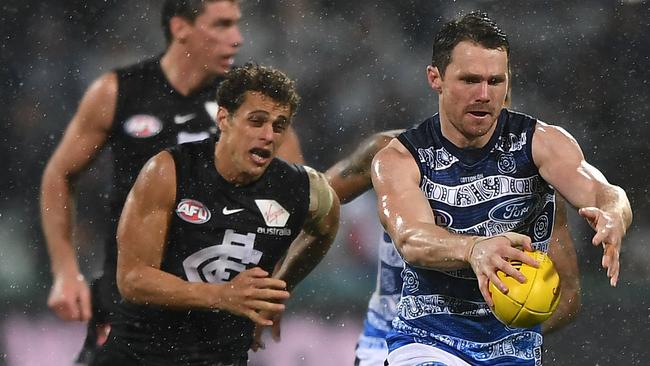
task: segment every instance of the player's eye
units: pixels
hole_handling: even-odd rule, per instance
[[[476,77],[465,77],[461,79],[467,84],[471,84],[480,83],[480,79]]]
[[[505,82],[505,78],[499,77],[493,77],[488,81],[489,85],[497,85],[502,83]]]
[[[266,122],[267,119],[265,117],[257,115],[250,115],[248,119],[251,123],[252,124],[258,126],[256,125],[260,125]]]
[[[273,124],[273,129],[275,133],[281,133],[285,131],[288,127],[288,122],[284,120],[280,121],[278,121],[274,123]]]

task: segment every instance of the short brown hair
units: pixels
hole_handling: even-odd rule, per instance
[[[279,104],[290,106],[290,115],[294,115],[300,103],[300,98],[296,91],[294,82],[290,79],[282,72],[271,67],[258,65],[252,63],[248,63],[242,66],[234,68],[226,74],[225,80],[221,83],[217,93],[217,99],[218,105],[233,113],[243,104],[246,92],[251,91],[259,92],[271,98]]]
[[[499,28],[495,22],[490,19],[486,13],[478,12],[472,12],[459,19],[445,23],[433,39],[432,56],[432,66],[437,67],[441,75],[444,75],[446,68],[451,61],[451,55],[453,50],[457,44],[463,41],[471,41],[489,49],[503,49],[509,57],[510,47],[507,35]]]

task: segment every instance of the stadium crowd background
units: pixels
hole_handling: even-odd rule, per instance
[[[628,192],[636,217],[623,245],[621,279],[617,288],[611,288],[599,264],[602,250],[590,246],[591,230],[575,213],[570,215],[571,229],[578,252],[582,283],[583,309],[576,323],[546,338],[545,362],[556,365],[590,364],[643,365],[650,356],[647,333],[650,326],[649,178],[650,158],[650,6],[647,1],[581,0],[551,1],[436,1],[248,0],[242,4],[244,44],[237,63],[249,60],[278,67],[297,80],[303,101],[295,123],[308,164],[322,171],[354,149],[355,143],[379,130],[408,127],[437,111],[434,96],[426,84],[424,69],[430,59],[431,38],[441,21],[474,9],[486,10],[509,35],[512,48],[513,108],[565,128],[579,140],[589,161]],[[94,78],[110,69],[160,53],[165,44],[159,22],[161,1],[153,0],[53,0],[48,2],[4,0],[0,4],[0,152],[2,167],[0,186],[0,365],[66,364],[82,341],[83,326],[58,323],[45,305],[51,279],[46,251],[39,225],[38,192],[42,170],[77,105],[83,91]],[[374,284],[378,232],[373,195],[368,194],[345,208],[339,236],[332,251],[295,294],[284,321],[283,342],[252,358],[253,365],[325,365],[350,364],[367,299]],[[99,268],[101,250],[96,243],[105,232],[107,162],[110,156],[104,153],[78,184],[76,237],[85,271],[90,277]]]

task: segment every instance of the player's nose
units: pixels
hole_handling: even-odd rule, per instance
[[[233,47],[237,48],[241,46],[244,40],[244,39],[240,30],[238,26],[234,26],[232,31],[231,34],[231,38],[230,43]]]
[[[477,97],[479,101],[486,102],[490,100],[489,95],[489,86],[487,81],[483,81],[479,84],[479,88]]]

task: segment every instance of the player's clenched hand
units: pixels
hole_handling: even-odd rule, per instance
[[[83,276],[77,273],[65,273],[67,274],[56,275],[54,279],[54,283],[49,294],[47,303],[49,308],[53,310],[60,319],[69,321],[73,320],[84,321],[88,321],[91,316],[91,307],[90,290]]]
[[[262,312],[269,312],[271,313],[283,311],[285,307],[282,302],[289,298],[289,293],[286,289],[286,283],[281,280],[268,277],[269,273],[257,267],[240,273],[229,282],[222,284],[221,291],[217,300],[217,307],[230,312],[234,314],[247,317],[257,324],[268,326],[273,325],[273,321],[269,318],[265,318]]]
[[[498,277],[496,273],[499,269],[508,275],[513,277],[523,284],[526,280],[524,275],[510,264],[508,260],[518,260],[535,267],[540,266],[534,259],[526,255],[518,247],[528,251],[532,251],[531,242],[530,237],[523,235],[510,232],[491,237],[479,237],[475,239],[474,243],[470,246],[466,257],[476,275],[481,293],[489,306],[493,307],[493,302],[489,292],[488,285],[490,281],[505,294],[509,290]]]
[[[588,207],[579,209],[579,214],[588,221],[590,225],[596,232],[592,239],[592,244],[596,246],[602,244],[604,253],[602,259],[602,267],[607,269],[607,275],[610,279],[611,286],[616,286],[618,280],[619,270],[619,257],[622,239],[625,234],[625,225],[621,216],[609,213],[594,207]]]

